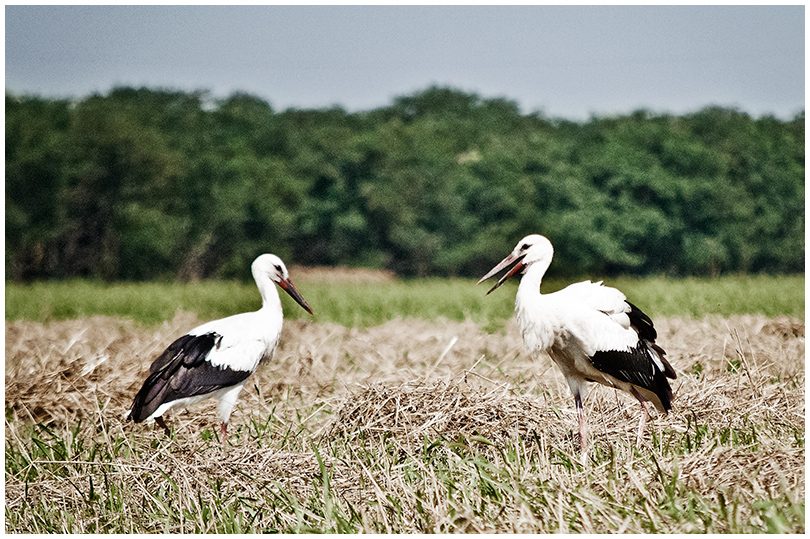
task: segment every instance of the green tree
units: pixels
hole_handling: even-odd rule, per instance
[[[6,94],[6,136],[5,140],[6,188],[6,277],[16,280],[47,277],[59,272],[59,261],[52,251],[65,223],[61,204],[66,181],[68,130],[70,119],[69,103],[65,101],[51,101],[33,97],[17,97]]]
[[[6,95],[6,272],[10,279],[86,276],[109,279],[149,279],[172,275],[183,279],[246,276],[245,268],[259,252],[275,251],[291,263],[322,265],[340,264],[390,268],[403,275],[482,275],[522,235],[537,232],[549,236],[557,249],[551,272],[571,278],[625,273],[714,274],[725,272],[802,272],[804,267],[804,112],[787,122],[770,117],[755,119],[737,110],[713,107],[682,116],[645,112],[575,122],[521,113],[515,102],[435,86],[395,99],[390,106],[352,114],[340,108],[275,111],[265,100],[241,92],[216,101],[207,93],[123,87],[72,102]]]
[[[73,112],[69,132],[69,167],[62,201],[65,206],[65,226],[60,238],[60,258],[73,274],[107,279],[122,278],[147,278],[171,269],[171,256],[185,222],[163,209],[174,182],[182,167],[182,156],[168,148],[159,129],[142,125],[127,109],[119,106],[112,100],[97,96],[78,104]]]

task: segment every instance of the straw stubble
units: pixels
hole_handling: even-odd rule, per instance
[[[231,420],[235,432],[225,447],[216,442],[215,404],[209,401],[166,419],[174,431],[172,439],[147,426],[124,423],[123,418],[154,357],[175,338],[199,322],[194,315],[179,313],[173,320],[153,328],[103,316],[44,324],[22,321],[6,323],[6,448],[26,464],[6,470],[7,531],[234,531],[233,522],[250,531],[527,531],[648,532],[803,530],[804,470],[804,322],[798,319],[745,316],[656,320],[660,341],[677,372],[673,413],[650,421],[641,450],[634,447],[639,408],[632,398],[603,387],[595,387],[585,401],[593,438],[593,453],[585,465],[578,461],[573,400],[561,375],[547,357],[531,358],[525,353],[514,319],[497,333],[487,333],[470,321],[400,319],[362,330],[302,320],[286,322],[276,357],[261,366],[245,388]],[[135,502],[111,516],[109,509],[86,504],[89,491],[113,507],[117,497]],[[41,524],[52,504],[73,512],[74,521]],[[65,450],[39,454],[46,432]],[[163,519],[145,518],[136,508],[146,506]]]

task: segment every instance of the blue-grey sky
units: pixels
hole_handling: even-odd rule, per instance
[[[540,111],[548,116],[580,120],[592,115],[623,114],[641,108],[678,114],[713,105],[738,108],[755,116],[772,114],[785,119],[804,109],[805,65],[804,6],[536,6],[258,6],[236,7],[202,6],[5,6],[6,91],[54,97],[82,97],[123,85],[210,91],[216,99],[241,90],[266,99],[275,109],[341,106],[352,112],[390,105],[394,98],[436,85],[449,86],[486,97],[502,97],[516,101],[524,112]]]

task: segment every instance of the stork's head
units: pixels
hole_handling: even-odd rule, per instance
[[[553,256],[553,248],[551,242],[544,236],[537,234],[533,234],[525,237],[519,241],[511,253],[500,262],[478,281],[478,284],[493,276],[502,270],[512,265],[512,268],[505,274],[498,281],[487,293],[488,294],[500,286],[511,277],[519,273],[524,273],[528,267],[533,264],[540,263],[545,266],[544,270],[547,269]]]
[[[311,314],[314,314],[312,310],[297,289],[289,277],[288,271],[282,260],[278,256],[271,254],[263,254],[255,259],[251,267],[252,273],[257,283],[265,279],[269,279],[274,282],[287,293],[303,308]]]

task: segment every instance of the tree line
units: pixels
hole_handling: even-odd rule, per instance
[[[83,277],[111,280],[182,279],[246,277],[248,264],[261,252],[274,252],[290,263],[310,265],[344,265],[391,269],[404,276],[480,276],[503,257],[524,234],[543,233],[556,245],[552,273],[569,276],[631,274],[714,275],[725,272],[791,273],[804,271],[804,111],[787,122],[770,116],[755,118],[735,109],[708,107],[692,114],[672,115],[645,111],[578,122],[522,113],[516,103],[436,86],[393,100],[391,106],[351,113],[340,108],[275,111],[267,101],[242,92],[217,100],[206,93],[123,87],[73,101],[6,94],[6,278],[13,280]]]

